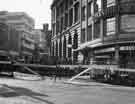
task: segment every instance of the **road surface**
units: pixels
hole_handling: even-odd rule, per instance
[[[125,87],[108,85],[102,84],[98,84],[94,82],[89,82],[92,83],[87,86],[76,84],[78,85],[70,84],[66,84],[62,82],[66,80],[67,79],[57,80],[55,83],[55,81],[48,78],[44,79],[46,80],[34,81],[30,81],[14,79],[2,78],[0,78],[0,104],[135,104],[135,88],[133,87]]]

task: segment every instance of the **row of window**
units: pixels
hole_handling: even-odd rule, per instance
[[[77,3],[74,5],[74,10],[73,8],[69,9],[68,14],[66,11],[64,15],[64,16],[59,17],[56,22],[56,27],[55,24],[53,24],[52,29],[53,29],[53,33],[55,34],[54,30],[55,32],[55,27],[56,29],[56,34],[63,31],[65,29],[69,26],[69,27],[73,25],[73,23],[75,23],[79,20],[80,16],[79,5],[81,4]]]
[[[94,39],[100,38],[100,22],[96,22],[94,25],[94,33],[92,37],[92,25],[88,26],[88,30],[87,30],[84,28],[82,29],[81,34],[81,43],[83,43],[87,41],[90,41]]]
[[[57,18],[62,15],[67,11],[68,11],[68,9],[73,7],[74,4],[75,6],[75,10],[77,6],[78,9],[78,4],[80,3],[76,1],[76,0],[74,0],[75,1],[73,4],[73,0],[67,0],[63,0],[63,2],[62,2],[56,6],[56,10],[54,7],[52,10],[52,20],[55,21],[55,17],[57,17]]]
[[[98,0],[93,3],[94,2],[88,2],[87,8],[86,5],[82,6],[81,10],[82,8],[82,21],[84,21],[85,20],[87,15],[88,15],[88,18],[92,16],[92,14],[93,14],[100,11],[101,9],[101,0]],[[94,9],[93,7],[94,5]],[[87,10],[88,8],[88,12]]]
[[[132,14],[128,15],[122,15],[120,18],[120,22],[119,20],[120,24],[120,32],[123,33],[128,33],[132,32],[130,33],[135,33],[135,15],[131,15]],[[86,34],[86,29],[84,28],[83,30],[82,28],[81,41],[83,43],[87,41],[91,41],[93,36],[93,40],[94,39],[100,38],[101,33],[100,33],[102,26],[100,29],[100,22],[98,22],[94,24],[94,34],[92,37],[92,26],[88,26],[88,31]],[[106,36],[115,35],[116,33],[116,17],[111,17],[113,18],[109,18],[105,20],[104,21],[104,36]]]

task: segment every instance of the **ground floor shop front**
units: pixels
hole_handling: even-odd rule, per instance
[[[84,50],[81,50],[82,56],[83,54],[83,59],[82,63],[85,64],[109,64],[113,65],[116,64],[119,66],[117,67],[126,68],[135,68],[135,46],[134,44],[130,45],[132,44],[130,43],[126,44],[116,44],[118,45],[114,44],[109,46],[102,46],[95,48],[92,49],[88,48]]]

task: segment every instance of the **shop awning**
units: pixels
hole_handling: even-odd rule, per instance
[[[95,58],[106,58],[106,59],[111,57],[107,55],[103,55],[101,56],[95,56]]]
[[[91,49],[100,47],[104,47],[113,46],[117,44],[120,45],[131,43],[135,43],[135,41],[122,41],[109,43],[102,43],[100,39],[100,42],[95,43],[93,42],[88,42],[81,45],[79,45],[81,46],[74,50],[75,51],[80,51],[86,49]]]

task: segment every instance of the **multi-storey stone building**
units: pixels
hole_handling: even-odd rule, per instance
[[[35,25],[33,18],[30,17],[30,16],[23,12],[15,12],[1,11],[0,14],[0,21],[4,21],[9,25],[15,28],[19,33],[18,35],[19,35],[20,54],[23,58],[27,60],[29,56],[31,59],[34,49],[34,38],[33,40],[34,33],[33,35],[34,23]]]
[[[72,60],[72,62],[76,62],[77,61],[78,53],[79,52],[73,51],[73,49],[77,49],[80,41],[80,11],[79,9],[80,5],[80,1],[78,0],[54,0],[51,7],[52,11],[52,55],[54,56],[58,56],[58,57],[63,59]]]
[[[52,40],[53,46],[53,55],[59,56],[60,54],[57,53],[63,53],[60,55],[67,57],[71,55],[73,59],[77,56],[80,61],[82,60],[84,64],[89,63],[87,64],[95,62],[99,64],[109,64],[107,63],[115,64],[113,63],[118,64],[122,67],[133,66],[135,58],[134,59],[135,53],[135,44],[134,42],[135,38],[134,33],[135,35],[135,4],[134,0],[65,0],[67,1],[61,0],[54,0],[54,1],[52,5],[52,26],[53,36]],[[72,44],[72,48],[66,47],[70,44]],[[59,43],[62,43],[62,49],[60,47]],[[67,12],[64,8],[68,7]],[[76,22],[76,18],[78,18],[78,22]],[[61,41],[58,40],[62,38],[63,40]],[[65,22],[58,22],[60,21],[64,21],[65,19]],[[60,50],[64,50],[62,51],[58,51]],[[71,21],[72,25],[70,23]],[[59,9],[62,8],[64,9]],[[62,24],[64,25],[59,25]],[[70,53],[71,50],[71,54]]]

